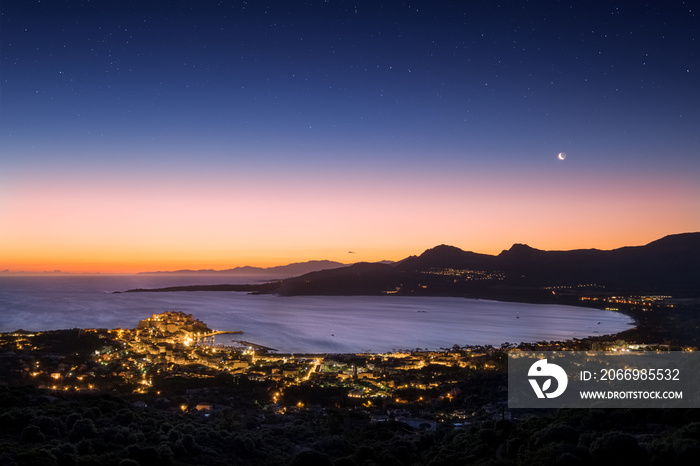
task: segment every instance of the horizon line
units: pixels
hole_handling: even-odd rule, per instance
[[[610,251],[630,247],[639,247],[647,245],[665,238],[684,235],[700,234],[700,231],[687,231],[687,232],[667,234],[643,244],[633,245],[625,245],[609,249],[600,249],[595,247],[566,249],[545,249],[535,248],[525,243],[518,242],[514,243],[507,249],[502,249],[498,254],[480,253],[459,247],[443,243],[430,247],[417,254],[412,254],[396,260],[385,259],[374,261],[356,261],[348,263],[330,259],[312,259],[267,266],[243,265],[217,269],[212,267],[182,268],[177,268],[173,270],[162,269],[156,270],[120,271],[96,270],[86,270],[78,271],[55,268],[51,270],[11,270],[7,268],[0,271],[0,276],[21,275],[39,275],[43,276],[60,275],[121,275],[197,273],[204,274],[208,273],[225,275],[227,271],[233,271],[237,269],[250,268],[263,270],[300,264],[306,264],[314,262],[332,262],[348,266],[359,263],[395,263],[410,257],[417,256],[429,250],[442,246],[454,247],[463,251],[486,255],[497,256],[517,245],[524,245],[537,250],[553,252],[560,252],[589,250]],[[355,251],[348,251],[349,254],[355,254]]]

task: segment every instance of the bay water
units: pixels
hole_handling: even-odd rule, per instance
[[[202,292],[112,293],[135,288],[151,288],[187,285],[233,283],[255,283],[255,277],[236,277],[160,275],[66,275],[51,276],[0,275],[0,333],[21,329],[34,331],[73,328],[135,328],[140,320],[164,311],[181,311],[192,315],[216,330],[244,331],[244,335],[219,335],[215,343],[230,344],[232,338],[248,341],[287,353],[331,353],[384,352],[402,349],[436,349],[467,345],[498,345],[509,343],[561,340],[616,333],[634,327],[631,317],[616,312],[570,306],[531,304],[439,297],[365,296],[312,296],[282,297],[274,295],[254,295],[238,292]]]

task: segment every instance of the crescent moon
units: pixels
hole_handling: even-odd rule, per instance
[[[558,159],[560,160],[564,160],[566,157],[566,153],[564,152],[560,152],[558,155]]]

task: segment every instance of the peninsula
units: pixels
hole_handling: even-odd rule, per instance
[[[249,285],[203,285],[127,290],[127,292],[234,291],[256,293],[273,293],[286,296],[299,295],[369,295],[446,296],[544,303],[570,303],[579,301],[583,297],[604,299],[614,296],[661,296],[679,299],[700,298],[700,232],[667,236],[643,246],[627,247],[606,251],[593,249],[564,251],[543,251],[521,244],[517,244],[495,256],[465,251],[452,246],[439,245],[422,253],[394,263],[362,263],[316,271],[290,278]]]

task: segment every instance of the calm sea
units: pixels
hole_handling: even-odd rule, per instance
[[[633,327],[633,319],[615,312],[556,305],[541,305],[449,298],[384,296],[378,297],[329,297],[323,296],[283,297],[232,292],[193,292],[112,294],[121,290],[196,284],[251,283],[257,279],[236,278],[135,275],[124,276],[99,275],[95,276],[0,276],[0,332],[73,328],[134,328],[141,319],[156,313],[172,310],[190,313],[215,330],[241,330],[246,333],[234,337],[287,352],[384,352],[396,349],[447,348],[456,345],[476,345],[529,342],[544,340],[560,340],[615,333]],[[231,342],[231,336],[219,336],[217,342],[223,344]]]

